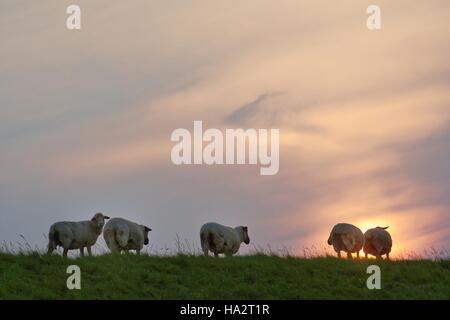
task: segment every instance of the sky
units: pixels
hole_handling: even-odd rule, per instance
[[[129,219],[150,226],[151,251],[176,247],[177,239],[198,247],[200,225],[211,220],[230,226],[248,225],[251,244],[243,253],[256,248],[286,249],[300,255],[307,248],[323,249],[333,224],[341,222],[353,223],[364,231],[374,226],[388,226],[394,241],[393,254],[450,247],[450,11],[448,0],[382,1],[341,0],[335,3],[323,0],[172,1],[2,0],[0,4],[0,240],[14,244],[23,241],[22,234],[32,246],[44,248],[49,225],[60,220],[88,220],[97,212]],[[278,128],[280,132],[280,167],[277,175],[260,176],[258,166],[244,165],[210,166],[206,165],[176,166],[171,161],[171,132],[178,128],[193,129],[193,120],[202,120],[204,128]],[[381,7],[382,28],[376,32],[366,29],[367,8],[371,3]],[[71,3],[81,6],[81,30],[66,29],[66,9]]]

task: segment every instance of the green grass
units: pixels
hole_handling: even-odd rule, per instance
[[[0,254],[0,299],[450,299],[450,261],[383,261],[379,262],[363,260],[355,261],[339,260],[335,258],[321,258],[305,259],[258,255],[221,258],[194,256],[180,256],[166,257],[104,254],[100,256],[75,259],[66,259],[56,255],[50,256],[42,256],[38,254],[20,255]],[[366,269],[368,264],[379,264],[382,273],[381,290],[368,290],[366,286]],[[81,269],[81,290],[68,290],[66,286],[67,277],[66,268],[72,264],[77,264]]]

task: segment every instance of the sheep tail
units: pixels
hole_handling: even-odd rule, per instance
[[[201,231],[200,236],[201,244],[206,243],[208,239],[207,238],[206,234],[202,232]]]
[[[48,248],[48,254],[51,254],[56,248],[60,243],[59,239],[59,235],[58,231],[57,231],[52,228],[51,228],[48,235],[48,241],[49,239]]]
[[[214,235],[211,231],[209,234],[208,232],[208,240],[207,238],[209,247],[214,253],[216,250],[216,245],[214,239]]]
[[[57,230],[51,229],[49,232],[48,238],[49,236],[49,241],[56,243],[58,243],[59,239],[59,234]]]
[[[125,249],[127,247],[129,239],[124,237],[124,231],[120,229],[116,229],[114,232],[114,236],[113,237],[119,248]]]

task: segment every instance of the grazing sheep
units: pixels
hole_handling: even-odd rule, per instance
[[[365,241],[363,249],[366,259],[368,256],[368,254],[375,256],[380,260],[382,255],[386,254],[386,258],[389,259],[389,254],[391,250],[392,246],[392,239],[390,235],[386,230],[388,227],[378,227],[367,230],[364,234]]]
[[[351,253],[356,252],[357,254],[357,258],[359,258],[359,252],[362,248],[364,243],[364,237],[362,232],[360,229],[353,225],[345,223],[339,223],[333,227],[327,242],[329,245],[333,245],[333,247],[339,258],[341,257],[340,251],[344,251],[347,252],[347,256],[350,260],[352,257]]]
[[[237,253],[242,242],[249,245],[250,241],[248,234],[248,227],[244,226],[239,226],[234,228],[221,225],[217,223],[206,223],[201,228],[200,233],[201,247],[206,257],[209,251],[213,252],[216,257],[220,254],[224,254],[230,256]]]
[[[113,252],[118,252],[131,250],[135,250],[138,256],[144,245],[148,245],[149,241],[148,236],[148,232],[152,230],[145,226],[120,218],[113,218],[106,224],[103,232],[103,236],[108,247]]]
[[[96,242],[97,239],[100,234],[105,223],[105,219],[109,219],[109,217],[105,216],[101,213],[97,213],[91,220],[76,222],[66,222],[68,221],[54,223],[50,228],[49,235],[48,251],[47,254],[51,254],[55,250],[58,245],[64,248],[63,256],[67,257],[68,250],[80,249],[81,256],[84,256],[84,248],[86,247],[89,255],[92,256],[91,248]]]

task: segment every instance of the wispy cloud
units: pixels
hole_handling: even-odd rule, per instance
[[[351,0],[334,5],[326,1],[288,1],[251,0],[232,5],[225,2],[207,1],[195,7],[188,3],[134,1],[133,5],[106,1],[79,1],[83,11],[83,30],[75,34],[64,28],[65,7],[70,1],[27,3],[5,0],[0,13],[0,167],[0,218],[0,233],[4,239],[13,239],[21,231],[32,241],[42,242],[41,235],[55,219],[82,219],[98,209],[144,221],[154,226],[153,241],[159,244],[171,244],[175,235],[164,232],[178,225],[177,232],[192,241],[197,241],[199,224],[213,220],[228,224],[248,224],[255,243],[298,247],[325,243],[328,231],[335,222],[348,221],[365,227],[378,224],[389,225],[397,250],[424,248],[431,245],[449,246],[450,197],[449,174],[450,83],[448,54],[450,45],[448,1],[434,0],[411,5],[410,1],[379,1],[384,16],[382,31],[370,33],[365,26],[365,4]],[[177,128],[191,128],[193,120],[203,120],[205,127],[280,127],[280,172],[274,177],[260,177],[252,166],[174,166],[170,160],[170,133]]]
[[[260,108],[262,103],[275,96],[283,93],[280,92],[276,92],[272,93],[267,93],[259,95],[256,99],[239,107],[228,116],[225,120],[225,122],[230,124],[239,125],[251,121],[252,117],[256,116],[257,114],[261,112]]]

